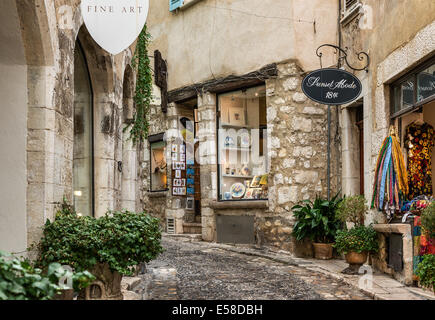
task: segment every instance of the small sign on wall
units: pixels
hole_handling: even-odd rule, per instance
[[[359,79],[349,72],[343,70],[331,68],[326,68],[313,71],[304,78],[302,82],[302,89],[306,96],[312,100],[319,103],[329,105],[340,105],[349,103],[357,99],[361,93],[362,89],[362,85]]]

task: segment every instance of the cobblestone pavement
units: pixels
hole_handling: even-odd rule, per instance
[[[146,300],[156,300],[163,299],[168,300],[181,299],[185,300],[196,299],[210,300],[221,299],[248,300],[252,299],[265,300],[288,300],[335,299],[346,300],[353,299],[357,300],[370,299],[362,293],[346,284],[322,274],[299,267],[277,262],[266,258],[229,251],[208,243],[183,241],[183,239],[172,239],[167,237],[162,240],[166,252],[147,265],[146,280],[135,291],[141,293]]]

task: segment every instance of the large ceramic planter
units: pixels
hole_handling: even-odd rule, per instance
[[[97,278],[91,285],[84,289],[80,291],[78,298],[80,300],[123,300],[123,296],[121,290],[121,285],[122,275],[117,272],[112,272],[109,267],[107,263],[103,264],[97,264],[90,272]]]
[[[72,289],[68,289],[66,290],[62,290],[62,292],[54,297],[55,300],[73,300],[74,298],[74,290]]]
[[[363,252],[359,253],[355,252],[350,252],[345,255],[346,262],[350,264],[349,265],[348,267],[342,271],[343,272],[341,273],[354,275],[359,273],[359,270],[362,265],[367,261],[368,253],[369,252]]]
[[[332,259],[333,253],[333,249],[332,244],[320,243],[313,243],[314,251],[314,256],[316,259],[327,260]]]
[[[358,252],[350,252],[345,255],[346,262],[347,262],[351,265],[360,265],[364,264],[367,260],[368,253],[366,252],[356,253]]]

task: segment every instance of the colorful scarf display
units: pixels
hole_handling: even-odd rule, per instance
[[[400,209],[402,203],[408,193],[408,181],[406,169],[401,148],[398,139],[393,135],[391,135],[384,139],[384,140],[379,153],[376,166],[375,177],[373,189],[374,190],[371,204],[371,208],[377,208],[382,211],[385,207]]]

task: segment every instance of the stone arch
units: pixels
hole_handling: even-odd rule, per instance
[[[119,157],[116,152],[117,146],[118,124],[120,115],[117,106],[116,96],[119,90],[116,86],[116,79],[114,67],[114,57],[102,49],[92,38],[87,30],[85,25],[82,25],[77,34],[77,40],[83,49],[86,58],[91,80],[93,91],[94,145],[94,178],[95,216],[98,217],[104,215],[106,211],[116,209],[116,197],[117,189],[119,189],[117,181]]]
[[[0,40],[3,45],[0,48],[0,84],[2,116],[0,122],[0,147],[2,151],[0,158],[2,165],[0,173],[0,198],[2,205],[0,212],[0,249],[23,254],[28,246],[38,238],[39,228],[50,214],[46,207],[52,203],[52,185],[48,184],[50,173],[51,160],[45,147],[50,138],[54,126],[52,101],[48,98],[51,91],[50,82],[54,67],[53,34],[49,27],[53,7],[42,0],[5,0],[0,2]]]

